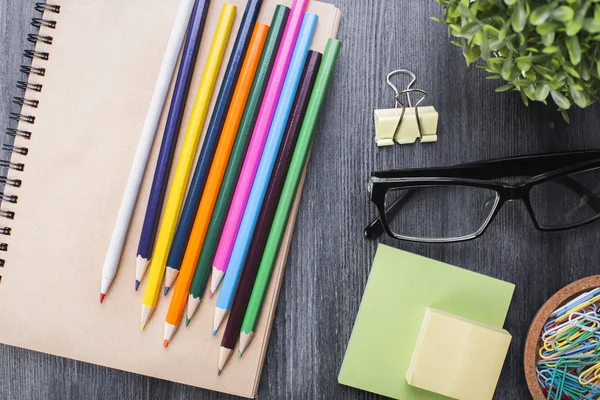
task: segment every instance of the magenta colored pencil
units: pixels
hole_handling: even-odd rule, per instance
[[[288,21],[272,71],[247,152],[228,214],[213,263],[211,283],[211,295],[215,292],[225,273],[245,209],[260,160],[287,73],[307,5],[309,0],[294,0]]]

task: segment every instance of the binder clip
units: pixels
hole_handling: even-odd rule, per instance
[[[400,144],[413,144],[418,140],[425,143],[437,141],[437,131],[439,115],[433,106],[420,106],[428,95],[424,90],[418,89],[413,87],[417,80],[416,76],[412,72],[405,70],[397,70],[390,73],[386,78],[387,84],[395,91],[395,108],[391,109],[375,110],[374,115],[375,118],[376,144],[380,147],[393,145],[395,141]],[[395,85],[391,82],[391,78],[396,75],[407,75],[412,78],[408,86],[405,90],[399,91]],[[410,94],[415,93],[422,95],[413,107]],[[400,100],[402,95],[406,95],[408,107]]]

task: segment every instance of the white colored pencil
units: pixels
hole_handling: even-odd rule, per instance
[[[136,152],[116,220],[112,236],[110,241],[102,271],[100,302],[102,302],[117,272],[125,241],[129,228],[143,178],[161,117],[168,95],[172,79],[175,71],[194,5],[194,0],[181,0],[175,21],[161,66],[147,115],[144,123],[140,140]]]

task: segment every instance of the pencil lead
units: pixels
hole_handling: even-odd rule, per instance
[[[105,299],[105,294],[103,293],[101,293],[100,296],[100,303],[103,303],[104,297]]]
[[[222,372],[223,371],[219,369],[218,372],[218,376],[220,376]]]
[[[244,353],[240,350],[238,350],[238,358],[241,358],[243,354]]]
[[[168,340],[164,340],[163,343],[164,348],[167,348],[169,343],[169,342]]]
[[[216,336],[218,329],[214,329],[212,333],[213,336]]]
[[[167,286],[165,286],[164,289],[164,296],[167,296],[168,293],[170,288]]]
[[[138,280],[136,280],[135,283],[135,291],[138,291],[140,285],[140,281]]]
[[[214,292],[210,291],[209,296],[210,299],[212,299],[214,295]]]
[[[186,327],[188,327],[191,321],[189,317],[186,316]]]

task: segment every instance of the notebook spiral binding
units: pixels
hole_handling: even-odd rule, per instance
[[[22,109],[26,107],[35,109],[40,105],[38,100],[16,95],[12,102],[22,107],[19,113],[11,112],[9,118],[19,123],[35,124],[35,117]],[[19,196],[6,192],[13,188],[19,188],[23,182],[19,179],[11,178],[7,176],[0,176],[0,185],[4,186],[4,190],[0,192],[0,203],[16,204]],[[47,17],[47,13],[60,13],[60,6],[46,3],[35,3],[35,10],[42,13],[42,17]],[[5,133],[9,136],[19,139],[31,140],[32,132],[20,128],[8,128]],[[44,18],[32,18],[31,24],[37,28],[55,29],[57,22],[53,20]],[[38,83],[31,83],[27,81],[17,81],[16,87],[21,91],[42,92],[42,85]],[[27,40],[35,45],[39,42],[50,46],[53,41],[53,36],[38,34],[28,34]],[[48,52],[26,49],[23,53],[23,57],[30,59],[48,60],[50,56]],[[29,148],[15,144],[3,144],[2,150],[24,156],[28,155]],[[26,164],[9,160],[0,160],[0,168],[17,171],[24,171]],[[21,65],[20,71],[28,75],[45,76],[45,68],[26,65]],[[11,220],[15,218],[15,211],[0,210],[0,218],[5,218]],[[11,235],[11,227],[0,227],[0,235]],[[0,251],[8,251],[8,243],[0,243]],[[0,258],[0,267],[5,267],[5,260]]]

